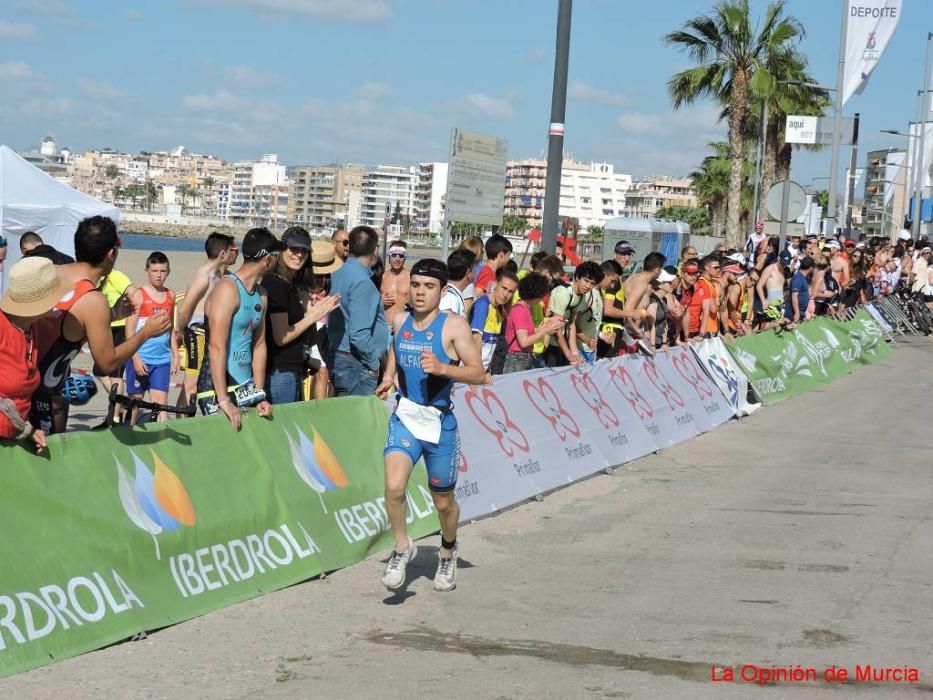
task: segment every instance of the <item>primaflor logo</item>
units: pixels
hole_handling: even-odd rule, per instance
[[[161,558],[157,535],[164,531],[176,531],[181,525],[192,526],[196,523],[195,509],[181,479],[150,449],[154,465],[154,474],[135,452],[131,452],[135,465],[135,479],[131,479],[120,461],[115,458],[118,474],[118,489],[122,505],[127,515],[134,524],[152,536],[155,546],[157,560]]]
[[[336,457],[316,428],[311,426],[312,435],[310,439],[301,429],[296,429],[297,439],[293,440],[290,434],[286,433],[293,465],[301,479],[317,493],[324,512],[328,512],[322,496],[325,492],[349,486],[349,482],[345,473]]]

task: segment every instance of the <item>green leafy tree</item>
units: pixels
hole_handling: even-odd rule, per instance
[[[113,180],[120,176],[120,171],[118,167],[113,164],[109,164],[105,169],[104,173],[106,178],[110,180]]]
[[[728,131],[730,174],[726,213],[726,237],[728,245],[739,246],[745,238],[741,227],[743,166],[746,161],[747,119],[753,96],[766,96],[774,89],[775,77],[768,71],[767,61],[770,54],[782,51],[805,34],[802,25],[794,17],[783,17],[784,0],[773,2],[767,7],[759,30],[753,27],[748,0],[723,0],[711,13],[689,19],[681,29],[668,34],[665,39],[668,44],[685,50],[697,65],[675,74],[668,82],[669,95],[675,109],[707,97],[729,106]]]
[[[500,233],[505,234],[524,234],[528,227],[527,220],[521,216],[513,215],[505,215],[500,229]]]

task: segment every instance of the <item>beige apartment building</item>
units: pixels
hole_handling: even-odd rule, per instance
[[[306,227],[313,233],[326,233],[339,226],[352,227],[359,222],[362,187],[365,170],[361,165],[298,166],[288,169],[288,203],[286,219],[289,223]]]
[[[640,218],[655,218],[658,210],[667,207],[683,207],[696,208],[698,204],[696,191],[690,178],[679,178],[663,176],[649,176],[635,183],[631,189],[625,195],[624,216]]]
[[[863,204],[862,211],[853,208],[853,229],[857,226],[854,215],[864,213],[861,229],[870,237],[875,236],[890,237],[903,227],[904,218],[908,210],[908,202],[913,193],[906,191],[906,152],[901,149],[884,149],[867,152]]]

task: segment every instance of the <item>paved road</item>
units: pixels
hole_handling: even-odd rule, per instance
[[[381,563],[376,557],[323,580],[306,583],[158,632],[141,642],[126,643],[0,682],[0,698],[423,698],[691,698],[902,697],[933,692],[933,653],[929,632],[933,618],[933,570],[929,442],[932,344],[914,340],[883,363],[674,448],[466,528],[461,536],[463,557],[459,590],[443,595],[430,590],[433,546],[424,547],[416,565],[417,578],[406,595],[389,596],[379,584]],[[920,686],[851,684],[829,691],[825,683],[770,688],[710,682],[711,664],[738,666],[744,663],[822,668],[835,664],[855,670],[855,664],[919,668]]]

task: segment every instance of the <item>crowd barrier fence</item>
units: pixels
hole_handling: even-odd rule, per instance
[[[101,647],[145,631],[167,626],[362,560],[392,545],[383,498],[383,450],[388,414],[387,406],[372,396],[277,406],[272,422],[248,412],[238,433],[220,416],[49,438],[49,453],[39,457],[12,443],[0,442],[0,488],[5,495],[0,524],[8,535],[3,544],[4,566],[0,576],[0,675],[7,675]],[[850,322],[817,320],[785,334],[763,333],[728,344],[718,338],[659,352],[656,357],[626,356],[580,367],[533,371],[497,377],[491,386],[458,387],[453,396],[463,445],[457,494],[464,520],[478,518],[697,435],[759,407],[750,383],[766,401],[797,393],[861,364],[881,360],[888,352],[877,326],[863,309]],[[439,528],[423,469],[416,469],[407,495],[411,536],[421,537]]]

